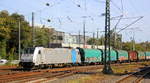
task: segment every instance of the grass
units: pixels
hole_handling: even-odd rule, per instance
[[[121,74],[119,75],[126,74],[132,72],[133,72],[137,71],[135,70],[141,67],[146,67],[144,66],[150,65],[150,62],[143,62],[137,63],[135,62],[130,64],[126,64],[124,65],[119,67],[117,66],[112,66],[112,68],[114,72],[114,74]]]
[[[150,65],[150,61],[148,62],[142,62],[136,63],[136,62],[129,64],[123,64],[116,66],[113,65],[111,66],[113,70],[114,74],[112,75],[106,75],[102,74],[99,70],[95,70],[100,72],[98,73],[89,75],[81,77],[76,79],[69,80],[68,79],[66,83],[98,83],[103,80],[105,79],[106,80],[111,81],[113,79],[117,79],[121,76],[120,75],[128,74],[127,73],[131,72],[135,72],[136,70],[137,69],[141,67],[144,67]]]

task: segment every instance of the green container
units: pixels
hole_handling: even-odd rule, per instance
[[[123,50],[117,50],[118,56],[118,60],[122,62],[123,61],[127,61],[128,59],[128,52]]]
[[[146,60],[150,60],[150,52],[145,52],[146,58]]]
[[[101,62],[102,60],[102,51],[97,49],[84,49],[80,48],[79,50],[82,58],[81,57],[82,62],[90,63],[95,62]]]
[[[138,51],[137,50],[138,55],[138,59],[141,60],[145,60],[146,56],[144,52]]]
[[[113,61],[117,61],[117,52],[114,50],[110,50],[110,60]],[[107,62],[109,60],[108,51],[107,52]],[[104,53],[104,49],[103,52],[103,61],[104,59],[105,54]]]
[[[111,59],[110,57],[111,61],[117,61],[117,52],[114,50],[110,50],[110,55]]]

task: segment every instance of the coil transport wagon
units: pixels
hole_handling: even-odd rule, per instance
[[[123,50],[117,50],[118,58],[119,62],[128,62],[129,58],[128,56],[128,52]]]
[[[77,48],[80,50],[80,54],[82,59],[81,58],[82,63],[91,64],[100,64],[102,61],[102,52],[103,54],[102,50],[98,49],[89,49]]]
[[[137,51],[138,55],[138,60],[140,61],[142,61],[146,60],[146,56],[144,52],[140,51]]]
[[[150,60],[150,52],[145,52],[146,58],[146,60]]]

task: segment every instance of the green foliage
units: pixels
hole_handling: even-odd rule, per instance
[[[47,28],[42,28],[36,27],[35,30],[35,37],[34,42],[35,40],[35,45],[38,46],[48,47],[49,42],[52,41],[52,36],[53,38],[52,34],[53,34],[51,30]]]
[[[0,44],[0,54],[1,58],[6,58],[6,42],[5,41],[1,41]]]
[[[130,42],[126,42],[122,43],[122,49],[125,50],[129,51],[132,50],[132,43]]]
[[[11,49],[8,55],[8,60],[11,60],[9,61],[13,60],[14,56],[13,53],[14,55],[14,48],[11,48]]]
[[[87,40],[87,44],[92,45],[103,45],[104,43],[104,37],[102,35],[102,37],[98,39],[94,38],[89,38],[91,39]]]
[[[20,20],[21,29],[20,27],[21,32],[20,30],[21,36],[21,49],[28,48],[26,47],[31,47],[33,43],[32,40],[32,28],[29,24],[25,19],[23,15],[20,15],[16,13],[14,13],[10,15],[8,12],[9,11],[4,10],[0,12],[0,57],[3,58],[11,60],[18,58],[18,51],[19,39],[18,35],[19,37],[19,22]],[[35,36],[36,46],[43,46],[47,47],[49,42],[52,37],[51,36],[52,32],[48,29],[36,27],[35,32]]]
[[[122,49],[125,50],[130,51],[131,50],[144,51],[150,51],[150,43],[149,42],[135,43],[132,41],[130,42],[123,42],[122,45]],[[134,47],[135,45],[135,49]]]
[[[118,34],[114,32],[113,31],[112,29],[110,32],[110,44],[113,49],[121,49],[121,47],[122,35],[120,34]],[[100,45],[104,45],[105,39],[105,38],[103,35],[102,37],[98,39],[94,38],[91,38],[86,42],[91,45],[93,44]]]
[[[35,40],[36,46],[46,46],[48,43],[48,38],[44,29],[43,29],[36,27]]]
[[[86,42],[90,45],[95,45],[97,40],[95,38],[91,38]]]
[[[122,35],[115,32],[113,31],[115,30],[111,30],[110,33],[110,45],[111,45],[113,49],[121,49]]]

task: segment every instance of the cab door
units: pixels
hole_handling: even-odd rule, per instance
[[[38,54],[40,59],[40,64],[46,64],[46,58],[45,57],[46,53],[44,52],[47,52],[43,50],[39,50]]]

